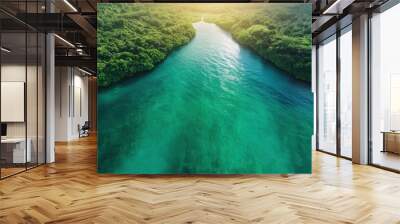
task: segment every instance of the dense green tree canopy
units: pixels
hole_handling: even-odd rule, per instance
[[[215,23],[232,34],[233,38],[242,44],[247,46],[252,49],[265,59],[269,61],[274,65],[300,80],[311,81],[311,7],[307,4],[270,4],[260,8],[260,4],[253,4],[246,7],[240,7],[244,5],[234,5],[227,7],[225,11],[217,14],[210,14],[207,18],[208,21]]]
[[[191,24],[194,20],[189,16],[179,11],[182,9],[172,7],[157,5],[150,7],[143,4],[99,4],[98,25],[98,74],[98,84],[103,87],[108,86],[124,78],[150,70],[159,63],[174,49],[190,41],[195,36],[195,31]]]
[[[233,38],[240,43],[252,49],[262,57],[284,71],[300,80],[311,81],[311,7],[307,4],[99,4],[98,23],[98,82],[100,86],[108,86],[120,80],[152,69],[165,58],[173,50],[189,42],[195,35],[195,31],[191,24],[203,18],[205,21],[214,23],[232,34]]]

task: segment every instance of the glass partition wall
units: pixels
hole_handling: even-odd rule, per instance
[[[398,27],[398,21],[400,21],[400,4],[395,4],[388,2],[375,10],[369,20],[369,30],[368,34],[369,44],[369,64],[368,109],[369,159],[368,163],[376,166],[394,171],[400,172],[400,65],[399,61],[400,43],[400,33]],[[351,24],[317,45],[317,114],[317,149],[326,152],[350,159],[352,154],[352,28]]]
[[[26,151],[27,146],[26,139],[26,108],[25,104],[26,86],[26,60],[27,56],[26,47],[26,34],[23,32],[8,33],[2,32],[1,37],[2,56],[1,57],[1,87],[0,85],[1,93],[1,134],[1,178],[26,170],[26,160],[29,156],[30,150]]]
[[[45,48],[45,34],[40,32],[29,26],[21,22],[15,22],[10,30],[5,21],[14,21],[14,18],[6,14],[0,12],[0,45],[1,49],[0,66],[0,88],[1,92],[0,103],[1,136],[0,153],[0,178],[2,179],[15,174],[45,163],[45,59],[46,55]],[[39,9],[30,3],[19,2],[18,6],[25,10],[25,12],[33,12]],[[38,4],[39,0],[33,3]]]
[[[317,148],[318,150],[350,159],[352,156],[352,102],[352,48],[352,33],[351,24],[332,36],[319,43],[317,50]]]
[[[342,30],[340,37],[339,62],[340,66],[340,85],[339,89],[340,105],[339,109],[340,113],[340,153],[342,157],[352,158],[352,31],[351,33],[352,28],[350,24],[349,26]]]
[[[317,134],[318,138],[317,148],[320,150],[335,154],[336,152],[336,135],[337,131],[336,116],[336,91],[337,89],[336,84],[337,80],[336,63],[336,34],[321,43],[318,48],[318,82],[317,86],[318,90],[318,130]]]
[[[371,19],[371,55],[370,100],[370,138],[371,142],[370,157],[370,163],[382,167],[398,171],[400,171],[400,67],[399,58],[400,46],[399,42],[400,38],[400,34],[398,26],[400,19],[400,3],[381,13],[374,14]]]

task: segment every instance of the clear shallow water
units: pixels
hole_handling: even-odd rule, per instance
[[[100,90],[98,99],[99,121],[99,138],[98,171],[104,173],[160,174],[181,173],[235,174],[262,173],[305,173],[311,171],[312,97],[309,85],[295,80],[262,60],[262,58],[236,43],[229,35],[214,24],[201,22],[193,24],[197,35],[191,42],[169,55],[166,60],[149,73],[126,81],[110,88]]]

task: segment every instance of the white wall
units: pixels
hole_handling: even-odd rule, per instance
[[[67,141],[79,138],[78,125],[83,125],[85,121],[88,121],[88,77],[77,69],[72,67],[56,67],[55,98],[55,141]]]
[[[83,74],[77,70],[75,70],[74,81],[73,83],[74,87],[73,97],[74,101],[74,106],[72,109],[72,126],[71,135],[75,138],[79,137],[78,128],[77,129],[78,124],[83,125],[85,121],[88,121],[88,77],[86,76],[82,76]],[[77,71],[80,73],[76,74]]]
[[[25,82],[26,69],[25,64],[3,64],[1,67],[1,81],[12,81]],[[25,137],[25,122],[10,122],[12,123],[7,123],[7,137]],[[5,110],[8,108],[1,108],[1,110]]]
[[[68,90],[70,82],[69,72],[69,68],[65,67],[56,67],[55,70],[55,141],[64,141],[68,140],[68,131],[69,133],[68,118],[69,114],[68,110],[69,106],[68,102],[69,98],[68,94]]]
[[[41,66],[31,65],[25,66],[25,64],[13,63],[7,63],[1,65],[1,82],[24,82],[26,85],[26,104],[22,108],[22,114],[26,112],[27,120],[20,122],[7,122],[7,137],[12,138],[24,138],[26,135],[30,141],[29,142],[32,153],[32,161],[36,163],[36,157],[39,158],[39,164],[44,162],[44,150],[45,141],[44,137],[45,133],[44,126],[45,126],[44,113],[44,79],[43,81],[44,75]],[[1,109],[4,113],[4,110],[10,110],[10,108],[2,107]],[[40,153],[38,157],[36,153]],[[2,95],[2,98],[7,96]]]
[[[16,82],[14,81],[21,82],[25,82],[26,68],[24,63],[24,65],[14,64],[3,64],[1,67],[1,81],[4,82]],[[19,132],[16,130],[12,130],[15,129],[13,128],[18,126],[18,123],[25,123],[23,122],[18,122],[14,123],[14,122],[8,124],[8,129],[17,134]],[[21,132],[21,136],[17,136],[20,137],[25,136],[25,131]],[[1,108],[1,110],[7,110],[7,108]],[[33,69],[30,67],[28,67],[28,71],[29,70]],[[24,108],[21,109],[24,110]],[[4,97],[6,96],[1,96]]]
[[[36,66],[29,66],[25,67],[25,64],[3,64],[1,67],[1,82],[12,82],[14,81],[26,83],[25,77],[27,72],[28,81],[27,94],[27,104],[28,134],[29,138],[29,128],[32,127],[36,134],[36,122],[37,118],[36,111],[37,104],[36,85]],[[9,137],[25,137],[25,122],[7,122],[7,133]],[[7,110],[7,108],[0,108],[3,110]],[[40,108],[43,105],[39,105]]]

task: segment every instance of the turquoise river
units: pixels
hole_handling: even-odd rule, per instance
[[[310,84],[298,81],[266,62],[252,51],[240,45],[232,39],[230,35],[214,24],[199,22],[192,24],[196,30],[196,36],[191,42],[173,52],[160,64],[150,72],[124,81],[109,88],[99,90],[98,105],[99,136],[98,171],[102,173],[135,174],[231,174],[294,173],[311,173],[311,139],[313,124],[313,101],[310,89]]]

